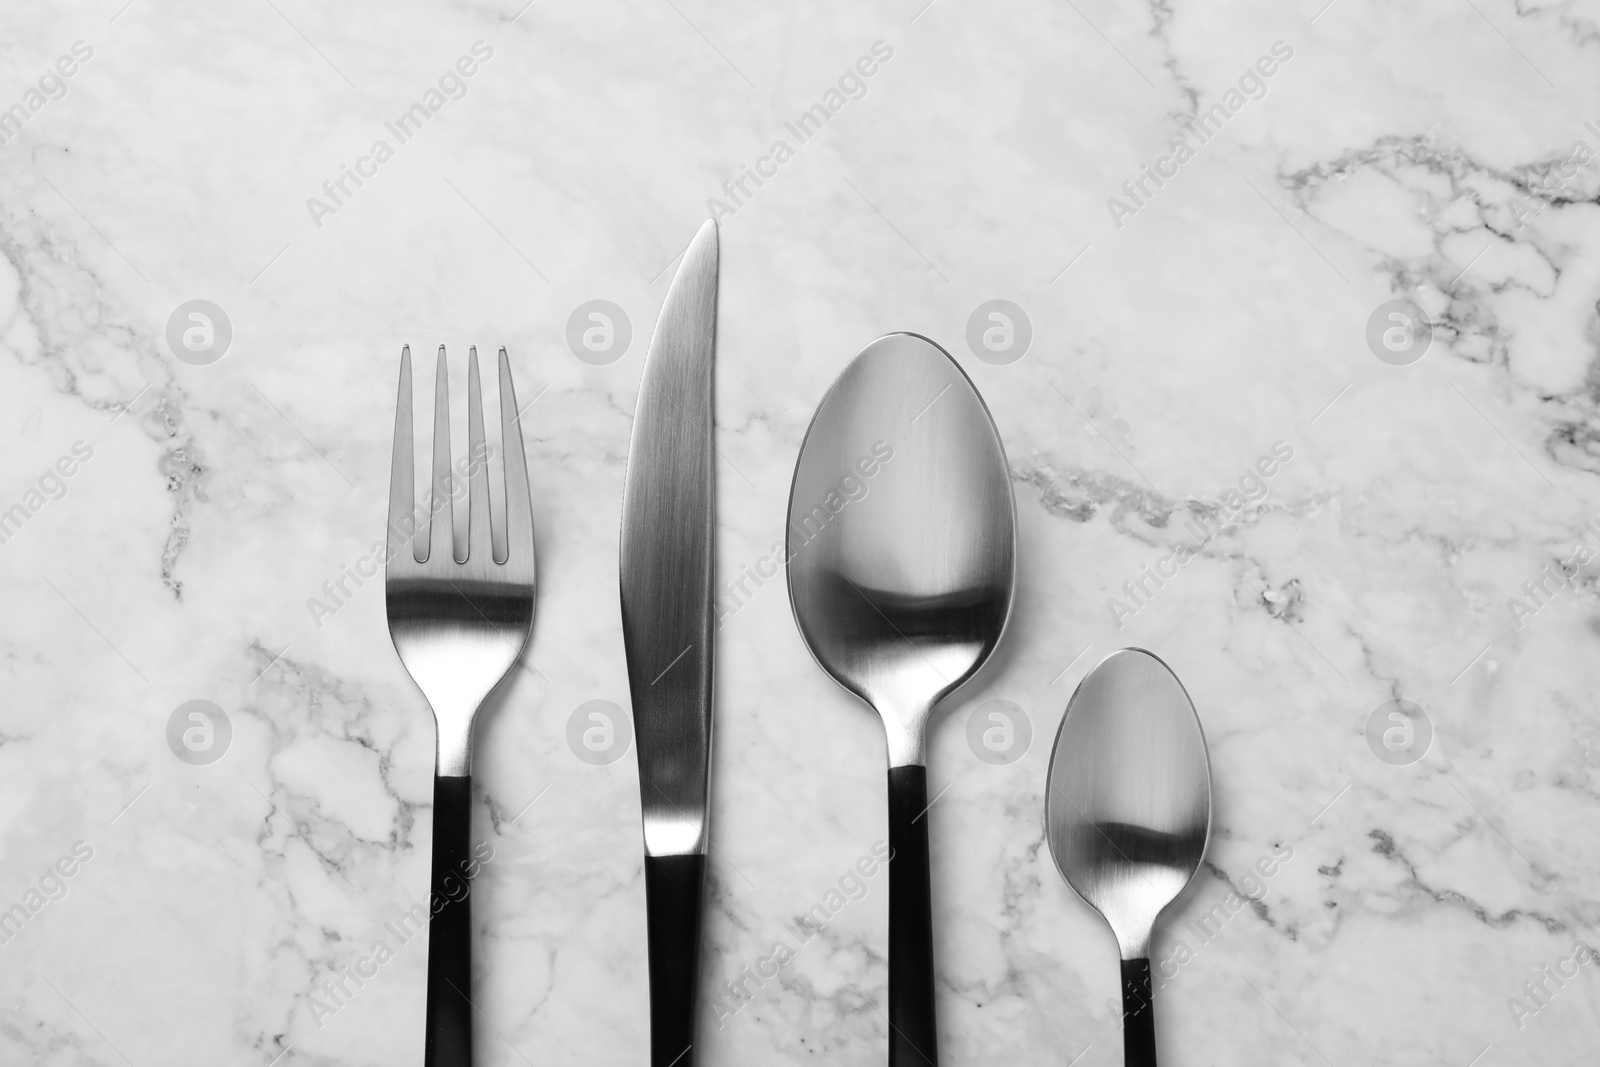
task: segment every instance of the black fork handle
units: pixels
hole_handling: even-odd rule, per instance
[[[469,898],[471,865],[469,856],[471,799],[471,776],[434,776],[434,813],[425,1032],[425,1067],[472,1067],[471,945],[472,929]]]

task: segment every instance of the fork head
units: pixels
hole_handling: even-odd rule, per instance
[[[441,345],[437,358],[431,485],[428,499],[419,505],[414,498],[411,362],[408,345],[402,351],[391,478],[385,592],[390,633],[399,656],[434,711],[437,726],[436,773],[444,777],[470,774],[472,721],[479,706],[515,664],[530,636],[535,611],[536,573],[531,505],[522,435],[506,350],[499,350],[499,381],[505,485],[503,515],[491,513],[488,467],[489,449],[484,432],[480,378],[475,346],[469,354],[468,454],[451,467],[446,353]],[[459,560],[454,552],[453,504],[464,487],[468,505],[467,544]]]

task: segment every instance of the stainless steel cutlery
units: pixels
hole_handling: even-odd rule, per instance
[[[635,412],[626,479],[620,543],[620,581],[622,624],[632,703],[642,806],[653,1067],[693,1067],[702,906],[708,838],[709,782],[713,700],[715,495],[713,435],[713,375],[717,318],[718,240],[715,223],[707,220],[689,246],[668,291],[646,358]]]
[[[472,726],[478,708],[516,662],[528,640],[535,614],[536,573],[532,514],[523,443],[507,353],[499,352],[499,392],[505,489],[503,515],[492,515],[477,350],[472,349],[468,363],[468,455],[452,468],[446,354],[440,346],[436,367],[431,489],[425,505],[414,502],[412,384],[409,346],[402,351],[392,458],[385,591],[389,628],[399,657],[433,709],[437,728],[426,1019],[425,1063],[430,1067],[468,1067],[472,1057],[471,934],[469,897]],[[455,552],[452,508],[465,470],[468,510],[466,546]]]
[[[932,340],[899,332],[872,342],[845,368],[820,402],[800,449],[789,496],[784,551],[791,605],[801,635],[822,670],[878,712],[887,739],[889,852],[889,1065],[932,1067],[938,1062],[925,734],[934,709],[982,668],[1006,631],[1016,580],[1016,515],[1005,451],[988,409],[961,367]],[[652,1067],[694,1067],[709,813],[715,638],[714,371],[718,312],[719,232],[707,221],[687,248],[667,293],[643,366],[627,466],[619,548],[621,615],[639,767],[646,895]],[[430,492],[420,506],[414,498],[411,358],[402,350],[392,458],[385,589],[390,634],[402,662],[427,699],[437,723],[425,1056],[427,1067],[470,1067],[472,1060],[470,857],[472,730],[476,712],[521,656],[532,632],[537,587],[532,511],[522,435],[507,353],[498,358],[504,481],[503,505],[492,506],[477,352],[468,357],[468,455],[452,465],[446,353],[441,345],[436,363]],[[1089,671],[1070,701],[1051,755],[1046,786],[1046,829],[1052,855],[1064,879],[1112,926],[1122,957],[1126,1062],[1132,1067],[1156,1065],[1149,956],[1153,925],[1192,880],[1210,838],[1211,781],[1203,733],[1189,695],[1165,663],[1146,651],[1125,648]],[[454,502],[467,504],[465,544],[455,549]]]
[[[1164,662],[1142,649],[1124,649],[1107,657],[1085,676],[1070,700],[1052,752],[1046,788],[1046,825],[1051,852],[1061,873],[1077,893],[1104,917],[1116,937],[1121,957],[1125,1062],[1129,1067],[1157,1067],[1150,966],[1150,942],[1154,923],[1190,882],[1203,857],[1210,831],[1211,789],[1209,762],[1199,719],[1184,687]]]
[[[845,369],[820,403],[801,449],[791,490],[786,537],[791,602],[800,631],[820,667],[879,713],[886,728],[889,770],[889,1063],[894,1067],[937,1063],[925,752],[925,728],[935,706],[975,673],[997,645],[1009,614],[1014,581],[1015,519],[1009,473],[999,435],[976,389],[950,356],[926,338],[900,332],[875,340]]]

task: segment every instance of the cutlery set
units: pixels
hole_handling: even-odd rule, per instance
[[[801,636],[822,670],[878,713],[887,734],[889,847],[888,1060],[891,1067],[934,1067],[937,1054],[925,736],[934,708],[981,669],[1001,641],[1011,609],[1016,568],[1016,513],[1004,448],[988,409],[961,367],[933,341],[898,332],[875,340],[848,365],[821,401],[800,449],[790,493],[785,547],[791,604]],[[646,896],[652,1067],[694,1067],[713,719],[715,494],[713,377],[718,295],[718,233],[708,220],[689,245],[673,278],[645,358],[627,465],[619,554],[621,609],[640,780]],[[478,708],[520,658],[532,632],[537,588],[532,513],[522,435],[506,350],[498,359],[504,480],[503,505],[492,509],[477,353],[468,358],[468,456],[452,468],[445,350],[436,365],[431,491],[425,508],[413,501],[412,379],[409,348],[402,351],[391,480],[385,601],[397,654],[431,706],[438,727],[424,1060],[428,1067],[470,1067],[472,1055],[471,921],[468,893],[472,723]],[[1044,822],[1051,853],[1064,879],[1110,925],[1121,953],[1125,1058],[1129,1067],[1156,1065],[1149,957],[1153,924],[1193,879],[1210,837],[1210,771],[1201,724],[1185,689],[1164,662],[1144,650],[1124,648],[1088,672],[1067,706],[1049,763]],[[467,479],[466,546],[455,550],[453,514],[458,472]]]

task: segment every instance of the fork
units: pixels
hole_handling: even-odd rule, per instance
[[[478,864],[469,856],[471,799],[471,734],[476,711],[516,663],[530,636],[535,612],[536,576],[532,514],[522,435],[506,349],[499,349],[499,381],[505,484],[503,521],[492,531],[488,472],[477,352],[470,349],[468,385],[468,456],[452,471],[446,353],[441,344],[437,357],[431,493],[425,508],[414,504],[412,384],[409,345],[402,350],[395,424],[387,539],[386,604],[391,637],[401,660],[433,710],[437,729],[425,1038],[425,1067],[471,1067],[472,1049],[470,880]],[[454,552],[453,499],[460,486],[458,474],[466,476],[469,507],[466,550],[459,560]]]

